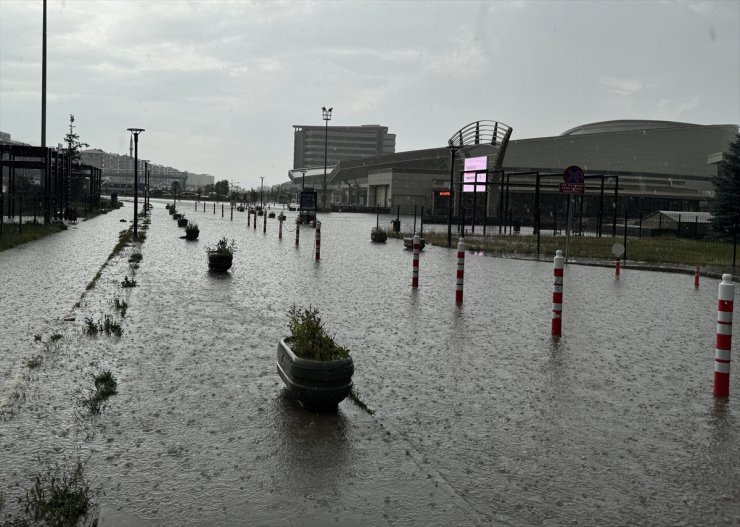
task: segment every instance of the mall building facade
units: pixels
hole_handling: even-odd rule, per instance
[[[705,210],[713,193],[712,179],[723,156],[738,132],[737,124],[709,125],[649,120],[619,120],[587,124],[568,130],[557,136],[526,139],[511,139],[503,156],[502,172],[490,172],[488,191],[478,195],[478,206],[492,219],[501,214],[504,191],[510,215],[529,215],[534,205],[535,186],[538,179],[541,196],[557,201],[564,170],[573,165],[581,167],[586,175],[584,200],[587,208],[617,194],[620,206],[646,213],[656,210]],[[451,150],[446,147],[435,148],[338,160],[327,175],[332,205],[337,206],[378,206],[407,213],[415,207],[425,207],[426,215],[442,217],[447,215],[452,172],[454,176],[453,187],[458,187],[468,152],[458,152],[451,171]],[[309,171],[307,185],[321,187],[318,171]],[[300,185],[295,172],[290,173],[293,184]],[[463,194],[469,203],[472,196]]]

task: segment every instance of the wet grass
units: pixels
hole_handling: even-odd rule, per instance
[[[127,302],[124,300],[119,298],[115,298],[111,303],[113,308],[120,312],[121,317],[125,317],[128,306]]]
[[[91,281],[87,284],[86,289],[86,291],[92,290],[95,286],[95,285],[100,278],[102,274],[103,269],[103,265],[98,271]]]
[[[70,467],[65,463],[64,467],[42,460],[43,470],[34,476],[32,485],[25,490],[25,494],[17,499],[25,513],[25,517],[8,517],[0,523],[0,527],[30,527],[34,526],[63,527],[77,526],[94,508],[93,499],[96,493],[84,476],[84,464],[79,460]],[[0,513],[4,508],[4,496],[0,501]]]
[[[41,355],[36,355],[26,361],[26,367],[30,369],[34,369],[40,367],[43,362],[43,356]]]
[[[83,328],[83,332],[89,335],[96,335],[99,331],[99,324],[91,317],[86,317],[85,321],[85,325]]]
[[[85,321],[85,325],[83,328],[83,333],[91,336],[95,336],[100,333],[105,333],[106,335],[119,337],[123,334],[123,330],[120,324],[116,322],[109,316],[105,314],[103,321],[97,321],[91,317],[86,317]]]
[[[356,405],[371,415],[375,414],[375,410],[362,400],[353,388],[350,392],[349,397]]]
[[[25,365],[29,370],[33,370],[39,367],[43,364],[44,359],[44,355],[40,353],[37,353],[30,358],[25,361]],[[52,351],[51,349],[52,343],[43,343],[46,351],[48,353]]]
[[[95,377],[94,383],[98,397],[102,399],[106,399],[112,395],[117,394],[117,382],[115,378],[109,370],[106,370]]]
[[[119,238],[116,244],[106,260],[86,287],[86,291],[92,290],[102,275],[102,273],[108,262],[118,255],[124,248],[130,246],[133,241],[133,225],[127,229],[119,232]],[[141,252],[136,252],[132,254],[131,258],[137,258],[141,261]],[[139,237],[139,241],[143,241],[140,235]],[[128,262],[133,262],[130,258]],[[138,257],[134,256],[138,254]]]
[[[133,239],[133,226],[125,230],[120,231],[119,235],[119,239],[117,243],[108,257],[108,262],[117,255],[126,247],[130,245]]]
[[[18,233],[17,225],[5,223],[2,230],[2,235],[0,235],[0,252],[10,248],[42,238],[49,235],[54,234],[66,229],[66,226],[62,227],[63,224],[58,223],[46,225],[37,223],[38,224],[31,223],[23,224],[21,233]]]
[[[732,261],[732,243],[715,240],[700,240],[665,236],[650,238],[627,238],[627,260],[655,264],[672,264],[691,267],[698,266],[704,267],[730,265]],[[533,235],[484,236],[470,235],[465,236],[466,248],[472,251],[482,251],[492,255],[534,257],[537,253],[537,237]],[[571,236],[568,242],[568,258],[575,258],[613,260],[612,247],[615,243],[624,244],[624,237]],[[547,259],[552,257],[558,249],[565,250],[566,236],[540,236],[540,257]],[[427,233],[423,236],[427,244],[447,247],[447,233]],[[389,232],[388,237],[400,239],[411,236],[411,233],[397,233]],[[452,247],[456,248],[460,236],[453,232]]]
[[[117,381],[110,371],[110,369],[94,377],[94,390],[89,390],[86,396],[80,400],[80,404],[92,414],[96,415],[101,413],[105,403],[109,397],[117,393]]]

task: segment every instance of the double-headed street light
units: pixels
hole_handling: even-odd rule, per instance
[[[137,228],[138,220],[138,135],[146,130],[138,128],[128,128],[127,130],[133,135],[135,147],[134,152],[135,152],[134,189],[134,230],[133,234],[134,238],[138,238],[138,232]]]
[[[327,164],[328,142],[328,122],[331,118],[333,107],[331,108],[322,107],[322,117],[325,122],[325,159],[324,168],[323,191],[323,207],[325,211],[327,208],[326,200],[327,196]]]

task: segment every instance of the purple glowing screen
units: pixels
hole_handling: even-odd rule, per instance
[[[486,176],[485,172],[477,173],[477,174],[473,171],[480,170],[485,171],[487,168],[487,157],[482,157],[471,158],[465,159],[464,166],[464,183],[471,183],[463,185],[463,192],[485,192],[486,187],[482,185],[477,185],[477,190],[472,183],[476,182],[476,174],[477,176],[477,183],[486,183]]]

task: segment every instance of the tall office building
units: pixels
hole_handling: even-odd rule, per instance
[[[328,130],[322,125],[312,126],[294,125],[294,169],[323,167],[325,162],[325,143],[326,145],[326,165],[332,167],[340,161],[395,153],[395,134],[389,134],[387,127],[376,125],[346,126],[329,126]]]

